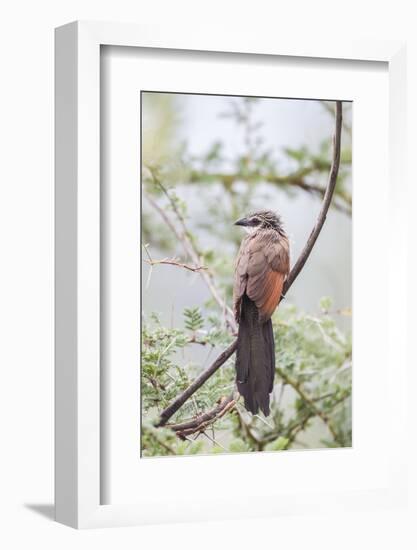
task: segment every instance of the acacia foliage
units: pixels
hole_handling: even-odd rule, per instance
[[[202,436],[190,441],[182,441],[168,428],[155,428],[154,424],[162,411],[180,392],[184,390],[200,371],[200,366],[183,360],[185,349],[190,346],[204,346],[220,350],[233,338],[220,328],[214,316],[204,320],[198,308],[184,311],[184,326],[173,329],[164,328],[155,314],[142,325],[142,400],[143,426],[142,447],[144,456],[195,453],[276,450],[305,447],[338,447],[351,445],[351,340],[336,327],[335,314],[330,312],[330,299],[323,299],[319,310],[314,316],[300,312],[294,306],[283,305],[274,317],[277,362],[276,383],[271,402],[271,414],[266,420],[249,414],[239,402],[234,411],[217,421],[210,429],[211,440]],[[175,415],[173,422],[181,422],[205,411],[220,399],[229,394],[234,384],[234,360],[232,356],[194,395]]]

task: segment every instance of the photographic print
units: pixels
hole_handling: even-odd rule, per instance
[[[352,103],[347,101],[262,97],[253,97],[141,91],[141,296],[142,300],[140,344],[141,350],[141,457],[258,452],[352,447]]]

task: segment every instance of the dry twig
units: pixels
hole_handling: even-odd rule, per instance
[[[176,424],[167,424],[166,427],[172,429],[180,438],[184,439],[191,434],[204,432],[207,428],[229,411],[235,407],[238,397],[233,394],[228,397],[223,397],[218,404],[214,408],[199,415],[192,419]]]
[[[191,266],[180,261],[176,258],[166,258],[159,260],[144,260],[145,263],[152,266],[163,264],[177,266],[193,272],[197,272],[199,271],[209,269],[205,266]]]

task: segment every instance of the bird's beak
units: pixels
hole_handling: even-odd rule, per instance
[[[247,226],[248,224],[248,219],[246,218],[242,218],[238,220],[234,223],[234,225],[241,226]]]

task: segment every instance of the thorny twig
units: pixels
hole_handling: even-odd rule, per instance
[[[144,260],[148,265],[153,266],[161,264],[171,265],[181,267],[185,269],[193,272],[197,272],[208,269],[206,266],[192,266],[181,262],[176,258],[165,258],[158,260]]]
[[[180,438],[184,439],[185,437],[195,433],[202,433],[211,425],[229,411],[235,407],[239,395],[232,394],[231,396],[222,398],[214,408],[184,422],[175,424],[166,424],[166,428],[171,428]]]

